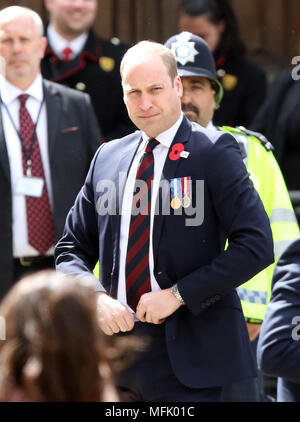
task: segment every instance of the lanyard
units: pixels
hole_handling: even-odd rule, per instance
[[[37,138],[36,133],[36,129],[39,121],[42,108],[45,101],[45,97],[43,94],[43,98],[39,108],[36,122],[33,129],[31,142],[28,151],[26,148],[24,144],[24,140],[23,140],[21,135],[17,128],[10,112],[7,106],[3,101],[1,95],[0,96],[0,102],[4,107],[11,122],[18,136],[21,143],[22,150],[26,159],[26,175],[27,177],[31,177],[31,173],[32,163],[31,159],[34,145],[35,141]]]

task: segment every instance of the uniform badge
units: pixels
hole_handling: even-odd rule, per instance
[[[113,58],[104,56],[99,58],[99,64],[100,68],[106,72],[110,72],[114,69],[115,65],[115,61]]]
[[[184,66],[189,62],[195,63],[195,56],[199,54],[199,53],[195,48],[195,42],[190,41],[192,35],[188,32],[184,32],[182,33],[176,37],[177,42],[172,43],[171,48],[171,50],[175,57],[177,62],[178,62],[183,66]]]
[[[233,90],[236,86],[238,82],[238,78],[234,75],[229,74],[225,74],[222,79],[222,84],[225,90],[229,91]]]

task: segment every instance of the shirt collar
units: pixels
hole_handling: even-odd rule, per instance
[[[211,120],[206,127],[206,128],[210,130],[215,128],[215,127],[212,122]]]
[[[82,50],[86,42],[88,37],[88,33],[86,32],[80,35],[71,41],[65,40],[61,35],[57,33],[53,26],[50,23],[47,29],[47,37],[52,48],[58,57],[63,58],[63,51],[66,47],[70,47],[72,50],[72,56],[74,57],[78,55]]]
[[[178,120],[168,129],[162,133],[160,134],[155,138],[159,143],[168,148],[170,147],[173,140],[178,130],[178,129],[182,122],[183,117],[183,113],[181,111],[181,114]],[[150,137],[143,132],[142,135],[143,136],[143,140],[142,144],[145,145],[149,138]]]
[[[25,93],[39,102],[42,102],[44,94],[43,91],[43,86],[42,77],[40,73],[39,73],[34,80],[30,86],[24,91],[12,84],[4,78],[2,78],[1,89],[1,97],[4,104],[8,105],[16,99],[20,95]]]

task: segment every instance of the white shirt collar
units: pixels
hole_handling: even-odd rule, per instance
[[[39,73],[34,80],[30,86],[24,91],[12,84],[4,78],[1,78],[1,97],[4,104],[8,105],[16,99],[20,95],[25,93],[37,100],[38,102],[42,102],[44,94],[43,89],[42,77],[40,73]]]
[[[211,120],[206,127],[206,128],[210,130],[215,128],[215,127],[212,122]]]
[[[181,111],[181,114],[179,118],[174,124],[174,125],[162,133],[157,136],[156,139],[159,143],[168,148],[169,148],[177,132],[180,125],[181,125],[184,114]],[[143,140],[142,144],[144,145],[148,140],[150,136],[146,135],[143,131],[142,136],[143,136]]]
[[[71,58],[76,57],[82,50],[86,42],[88,37],[88,33],[86,32],[80,35],[71,41],[66,40],[60,35],[56,32],[53,26],[50,23],[47,29],[47,37],[52,48],[58,57],[63,58],[63,51],[66,47],[70,47],[72,49],[72,53]]]

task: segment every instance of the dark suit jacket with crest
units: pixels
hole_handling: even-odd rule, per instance
[[[101,135],[95,115],[88,95],[60,85],[44,80],[45,101],[47,110],[48,144],[54,209],[53,209],[56,237],[57,241],[62,234],[66,216],[74,201],[78,192],[83,184],[93,156],[100,144]],[[2,121],[0,112],[0,187],[1,191],[0,224],[0,266],[1,270],[0,285],[0,298],[4,295],[13,283],[13,254],[12,231],[12,200],[11,193],[13,188],[11,185],[10,168],[6,144],[10,140],[5,138]]]
[[[204,218],[196,225],[187,224],[188,210],[176,211],[169,207],[170,215],[154,215],[153,241],[154,275],[161,288],[168,288],[176,283],[186,304],[166,320],[166,339],[169,356],[175,374],[182,383],[192,388],[202,388],[218,386],[256,375],[250,351],[248,335],[236,287],[273,262],[273,245],[269,222],[261,202],[248,176],[236,141],[229,135],[215,130],[212,135],[199,125],[190,122],[184,117],[170,148],[177,143],[181,143],[189,154],[187,158],[172,160],[167,156],[162,176],[167,182],[174,178],[192,177],[192,202],[191,207],[195,207],[198,195],[198,208],[203,207]],[[91,165],[86,182],[68,216],[63,236],[56,248],[56,265],[59,270],[81,274],[90,274],[98,258],[100,263],[100,282],[95,278],[99,290],[104,290],[113,297],[117,296],[120,228],[120,207],[124,186],[122,182],[128,171],[141,139],[142,132],[138,131],[122,139],[109,142],[100,148]],[[161,200],[164,205],[170,205],[171,197],[169,190],[163,192]],[[203,191],[196,194],[197,181],[202,181]],[[229,238],[229,248],[224,250],[226,239]],[[105,184],[110,188],[112,196],[108,196]],[[108,211],[106,216],[104,212],[106,206]]]
[[[91,29],[88,34],[87,42],[78,56],[68,62],[64,62],[57,57],[49,43],[41,64],[42,72],[44,77],[50,80],[70,87],[76,89],[82,90],[90,95],[101,129],[106,140],[110,140],[115,138],[124,136],[132,132],[135,128],[128,116],[123,99],[123,94],[120,75],[120,63],[123,56],[127,49],[126,46],[120,43],[116,45],[111,41],[97,37]]]

